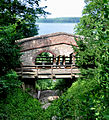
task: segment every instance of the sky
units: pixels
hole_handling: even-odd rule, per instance
[[[46,11],[51,13],[52,14],[46,17],[50,18],[63,17],[81,17],[82,15],[82,11],[85,5],[84,0],[41,0],[41,1],[40,5],[43,6],[47,6],[46,10],[45,8]]]

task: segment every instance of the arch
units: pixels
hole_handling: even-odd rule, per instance
[[[38,52],[37,55],[38,55],[44,52],[48,52],[55,56],[56,58],[56,54],[49,50],[42,50]]]
[[[49,50],[41,50],[35,54],[34,55],[33,59],[32,60],[35,65],[35,60],[37,56],[38,55],[44,52],[46,52],[51,53],[55,58],[56,56],[57,55],[53,52]]]
[[[18,42],[17,42],[20,46],[22,48],[21,51],[23,54],[23,56],[21,56],[21,60],[22,60],[24,65],[35,65],[35,60],[37,56],[38,55],[44,52],[47,52],[52,54],[54,58],[54,59],[58,56],[60,55],[65,56],[63,55],[68,56],[73,52],[74,52],[73,47],[72,49],[72,45],[78,47],[76,42],[75,39],[75,37],[78,41],[78,36],[75,36],[70,34],[64,33],[60,33],[60,32],[58,33],[54,33],[46,35],[37,36],[23,39]]]
[[[75,60],[76,60],[75,56],[76,54],[72,46],[72,45],[77,47],[78,48],[79,48],[76,42],[77,39],[79,41],[78,36],[75,36],[66,33],[53,33],[53,34],[37,36],[23,39],[18,42],[17,42],[21,48],[22,55],[20,59],[21,59],[22,64],[22,68],[24,67],[24,71],[23,69],[21,69],[21,73],[25,72],[22,74],[22,78],[36,78],[34,77],[41,78],[54,78],[52,77],[59,78],[73,78],[73,76],[78,77],[79,75],[77,74],[76,76],[75,72],[80,73],[78,69],[77,71],[74,67],[74,72],[72,71],[73,69],[72,65],[76,66],[75,65]],[[30,69],[33,73],[34,71],[34,74],[30,72]],[[45,54],[46,53],[50,53],[49,54]],[[75,37],[76,37],[76,39],[75,41]],[[44,54],[40,54],[43,53],[45,53]],[[41,70],[38,70],[39,69]],[[53,70],[54,69],[56,70]]]

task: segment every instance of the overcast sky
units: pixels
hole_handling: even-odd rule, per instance
[[[46,11],[51,13],[52,14],[48,16],[49,18],[62,17],[81,17],[82,16],[82,12],[84,5],[85,5],[84,0],[50,0],[44,1],[46,0],[41,0],[41,6],[47,6],[47,7]]]

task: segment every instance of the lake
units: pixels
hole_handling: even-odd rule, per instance
[[[73,34],[74,32],[74,28],[76,24],[77,26],[77,23],[37,23],[38,26],[39,24],[39,35],[50,34],[51,33],[60,32],[64,32]]]

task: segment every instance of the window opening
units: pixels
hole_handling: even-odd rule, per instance
[[[48,52],[44,52],[38,55],[37,56],[35,60],[35,64],[38,65],[49,65],[53,64],[53,55],[50,53]]]

